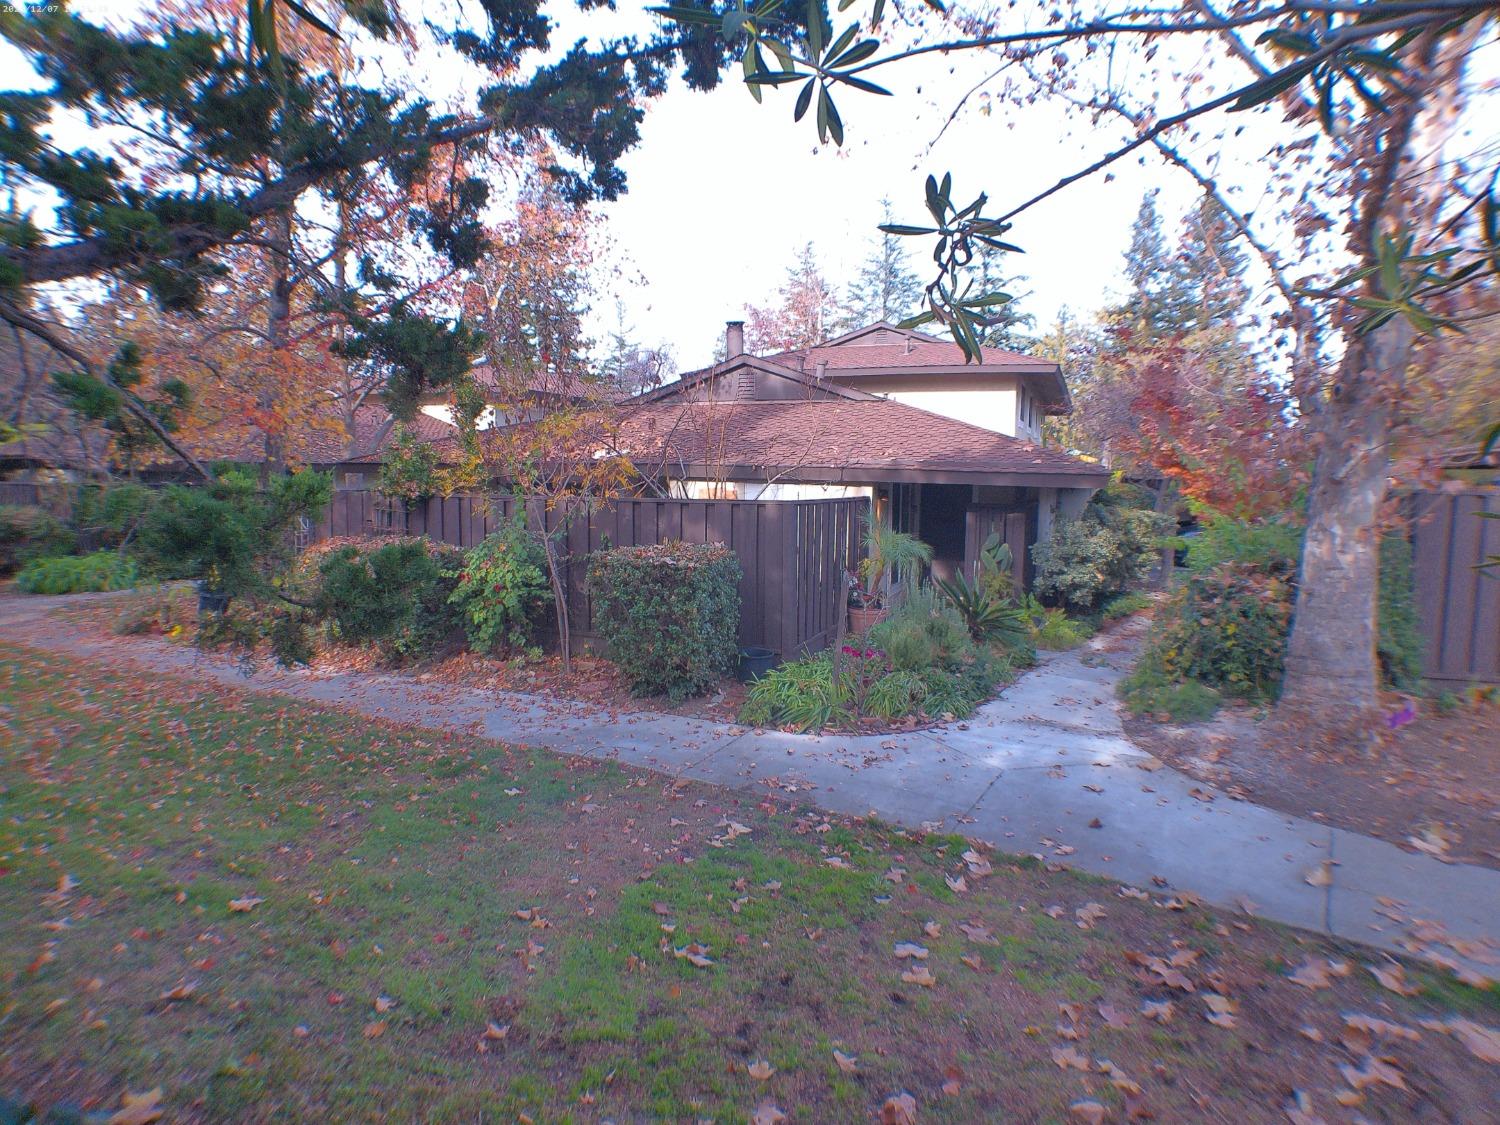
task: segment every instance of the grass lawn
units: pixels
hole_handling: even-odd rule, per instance
[[[477,740],[384,725],[282,700],[204,688],[0,645],[0,1095],[112,1113],[126,1093],[160,1088],[165,1121],[779,1121],[904,1121],[909,1095],[918,1121],[1285,1121],[1299,1091],[1312,1121],[1496,1121],[1498,997],[1408,968],[1409,997],[1384,986],[1364,967],[1377,959],[1277,928],[994,854],[965,858],[965,841],[834,819],[784,803]]]

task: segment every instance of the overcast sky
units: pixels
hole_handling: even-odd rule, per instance
[[[810,119],[792,123],[793,88],[769,90],[757,106],[735,73],[711,95],[690,91],[679,80],[647,109],[641,145],[624,158],[629,193],[600,207],[616,272],[606,272],[595,298],[591,329],[601,338],[615,327],[617,300],[637,343],[670,346],[681,370],[710,361],[726,320],[742,318],[747,304],[769,302],[801,246],[811,240],[829,279],[847,285],[872,247],[884,195],[891,199],[897,221],[926,222],[921,185],[927,173],[953,172],[957,200],[986,190],[1001,212],[1081,167],[1120,141],[1119,131],[1071,118],[1054,102],[1019,108],[977,99],[943,132],[951,110],[988,70],[987,56],[965,51],[948,60],[934,54],[872,75],[897,95],[886,99],[846,90],[838,99],[847,132],[843,149],[819,145]],[[1024,248],[1008,271],[1027,275],[1025,306],[1043,327],[1064,307],[1086,316],[1120,289],[1122,257],[1143,192],[1156,188],[1170,239],[1181,215],[1197,198],[1192,181],[1149,155],[1073,186],[1022,216],[1009,238]],[[564,5],[548,9],[566,15],[553,37],[554,49],[564,49],[581,36],[601,37],[650,27],[643,4],[626,3],[620,12],[579,13]],[[1237,204],[1251,211],[1265,189],[1265,170],[1253,161],[1270,126],[1265,116],[1242,115],[1246,138],[1222,146],[1226,165],[1242,156]],[[419,57],[411,81],[440,102],[471,82],[455,66]],[[93,18],[139,10],[139,0],[78,0],[77,10]],[[465,0],[407,0],[404,9],[443,18],[440,11]],[[1044,6],[1012,8],[1008,21],[1046,18]],[[912,265],[924,273],[930,244],[913,238]],[[1197,157],[1207,157],[1219,142],[1182,142]],[[1164,94],[1164,113],[1183,95],[1180,90]],[[384,59],[392,72],[407,64]]]

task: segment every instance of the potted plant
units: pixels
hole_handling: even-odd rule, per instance
[[[931,562],[933,548],[909,533],[899,532],[877,521],[871,511],[866,516],[865,539],[866,556],[859,563],[857,573],[850,573],[849,626],[851,634],[863,634],[884,619],[899,601],[902,591],[915,584],[920,568]]]

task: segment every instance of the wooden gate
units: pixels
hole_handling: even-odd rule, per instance
[[[1413,572],[1417,610],[1426,645],[1425,676],[1438,683],[1500,682],[1500,568],[1480,569],[1487,559],[1500,556],[1500,487],[1418,492],[1410,495],[1413,550]]]

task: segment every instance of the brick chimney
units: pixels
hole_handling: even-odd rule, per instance
[[[744,337],[744,321],[726,321],[726,358],[730,359],[745,354]]]

